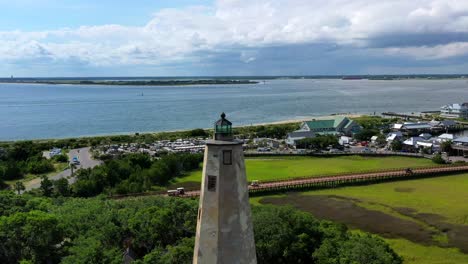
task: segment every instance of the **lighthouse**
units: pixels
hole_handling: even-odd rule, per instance
[[[204,156],[203,171],[199,204],[196,235],[193,260],[193,264],[253,264],[257,263],[256,254],[248,192],[248,186],[246,176],[242,142],[233,139],[232,128],[232,123],[226,119],[226,115],[222,112],[221,117],[214,125],[214,138],[207,141]]]

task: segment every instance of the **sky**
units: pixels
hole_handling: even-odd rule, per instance
[[[175,0],[167,1],[145,0],[0,0],[0,77],[75,77],[98,76],[185,76],[314,75],[391,74],[468,74],[468,1],[462,0],[285,0]]]

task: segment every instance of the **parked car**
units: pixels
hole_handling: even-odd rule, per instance
[[[253,180],[250,185],[253,187],[258,187],[260,184],[258,180]]]
[[[185,189],[182,187],[180,187],[175,190],[168,190],[167,192],[168,196],[175,196],[184,195],[185,193]]]

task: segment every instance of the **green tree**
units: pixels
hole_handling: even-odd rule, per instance
[[[403,147],[402,143],[398,140],[393,140],[390,145],[391,150],[394,151],[401,151]]]
[[[433,162],[437,164],[445,164],[446,162],[442,157],[440,154],[436,154],[432,159]]]
[[[41,182],[40,189],[41,190],[43,195],[47,197],[51,196],[53,188],[53,184],[51,180],[46,176],[42,176],[41,178]]]
[[[69,161],[69,159],[67,155],[65,154],[59,154],[61,155],[57,155],[53,157],[53,161],[54,160],[58,162],[62,162],[65,163]]]
[[[448,155],[452,150],[452,143],[454,143],[450,140],[442,142],[440,146],[441,150],[442,151],[447,153]]]
[[[17,181],[15,184],[14,188],[17,192],[19,194],[17,195],[22,194],[20,193],[26,189],[24,184],[22,183],[24,182]]]
[[[0,179],[7,180],[21,179],[24,175],[17,162],[9,161],[4,162],[0,163]]]
[[[402,264],[402,258],[397,255],[390,247],[390,246],[381,239],[371,235],[367,234],[352,234],[349,240],[344,243],[341,248],[340,253],[340,258],[342,263],[357,263],[380,264]]]
[[[387,143],[385,135],[381,134],[379,134],[376,141],[377,145],[381,146],[385,146]]]
[[[379,134],[379,130],[375,129],[363,129],[362,131],[354,135],[354,138],[361,141],[368,141],[370,140],[372,136]]]
[[[35,263],[57,262],[60,249],[59,245],[63,239],[63,232],[58,226],[58,219],[53,215],[40,211],[33,211],[29,212],[21,212],[5,217],[0,217],[0,241],[3,241],[0,245],[0,263],[18,263],[21,259],[30,260]]]
[[[295,210],[291,208],[285,208],[269,206],[254,207],[253,222],[258,263],[313,263],[312,253],[319,247],[322,235],[318,229],[319,223],[309,214]]]
[[[51,161],[43,158],[38,158],[40,159],[34,159],[30,161],[28,161],[28,171],[33,174],[39,174],[51,172],[55,169]]]
[[[54,192],[60,196],[64,196],[65,197],[70,195],[70,190],[68,181],[66,178],[63,178],[53,181]]]

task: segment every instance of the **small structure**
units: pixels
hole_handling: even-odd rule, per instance
[[[243,152],[242,146],[243,142],[232,139],[232,123],[228,121],[224,112],[215,124],[214,140],[208,140],[206,144],[200,197],[193,260],[194,264],[214,263],[225,264],[244,263],[253,264],[257,263],[248,191]]]
[[[464,103],[460,103],[462,104],[457,103],[445,105],[441,107],[441,116],[449,118],[461,118],[468,119],[468,103],[466,102]]]
[[[352,139],[351,137],[345,136],[341,136],[339,139],[339,144],[343,146],[349,145],[351,143]]]

